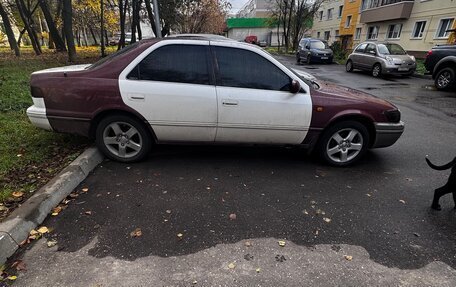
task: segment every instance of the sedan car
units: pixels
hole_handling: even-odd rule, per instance
[[[350,54],[346,63],[346,71],[351,72],[355,69],[365,70],[371,72],[372,76],[379,77],[386,75],[403,75],[410,76],[416,71],[416,61],[414,56],[408,55],[404,49],[400,45],[393,43],[364,42],[358,45],[351,54]]]
[[[299,43],[298,50],[296,55],[297,65],[304,61],[308,64],[315,62],[324,63],[333,63],[333,51],[329,47],[326,41],[324,41],[317,39],[307,38],[303,38]]]
[[[205,38],[183,38],[175,37],[161,40],[153,39],[137,42],[92,65],[82,65],[44,70],[33,73],[31,77],[31,92],[34,105],[26,110],[31,122],[38,127],[64,133],[73,133],[93,138],[102,152],[109,158],[123,162],[130,162],[143,159],[155,144],[167,143],[246,144],[266,144],[302,146],[318,152],[328,163],[338,166],[348,165],[356,161],[370,148],[386,147],[395,143],[402,134],[404,126],[400,119],[400,112],[393,104],[352,89],[330,84],[316,85],[279,62],[264,50],[251,44]]]

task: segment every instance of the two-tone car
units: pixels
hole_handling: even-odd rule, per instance
[[[93,138],[101,151],[109,158],[123,162],[137,161],[146,157],[155,144],[172,143],[296,145],[317,151],[330,164],[340,166],[349,165],[357,160],[370,148],[386,147],[395,143],[402,134],[404,127],[399,110],[391,103],[356,90],[327,83],[318,84],[303,77],[282,64],[264,50],[254,45],[202,36],[193,38],[184,37],[144,40],[129,46],[94,64],[55,68],[36,72],[31,75],[31,92],[34,105],[26,111],[33,125],[57,132],[77,134]]]

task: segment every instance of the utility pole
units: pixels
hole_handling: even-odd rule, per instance
[[[101,34],[100,32],[101,37],[100,42],[101,40],[101,57],[105,57],[106,56],[105,51],[105,45],[104,22],[104,0],[101,0],[100,4],[101,14]]]
[[[153,0],[154,9],[155,19],[155,25],[157,34],[156,37],[158,38],[162,38],[160,22],[159,11],[158,2],[157,0]]]

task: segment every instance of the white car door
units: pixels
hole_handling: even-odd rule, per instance
[[[217,116],[217,110],[216,93],[213,76],[209,69],[209,42],[200,40],[170,40],[157,43],[143,53],[124,70],[120,76],[119,83],[122,98],[125,104],[137,111],[151,124],[158,140],[162,142],[173,141],[188,141],[211,142],[215,139]]]
[[[308,86],[294,74],[268,54],[260,49],[243,44],[231,43],[211,42],[211,49],[215,54],[218,68],[217,79],[218,124],[216,142],[228,142],[276,144],[300,144],[304,140],[310,125],[312,109],[312,104]],[[301,83],[302,91],[296,94],[291,93],[289,89],[293,78]]]

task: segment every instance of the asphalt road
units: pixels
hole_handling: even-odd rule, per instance
[[[427,153],[436,164],[444,163],[456,156],[456,102],[456,93],[444,93],[427,89],[433,81],[414,78],[374,79],[362,73],[347,74],[339,65],[298,66],[319,78],[368,91],[377,96],[388,99],[400,107],[407,126],[402,137],[393,147],[371,151],[359,164],[349,168],[327,167],[298,149],[256,147],[158,146],[145,162],[129,165],[106,161],[96,169],[78,189],[79,195],[57,217],[49,217],[44,223],[52,232],[16,255],[27,264],[27,272],[20,272],[16,285],[24,286],[307,286],[456,286],[456,213],[450,194],[441,200],[443,211],[437,212],[429,209],[434,188],[443,185],[449,173],[433,171],[425,164],[424,157]],[[135,228],[141,228],[141,237],[130,237]],[[57,246],[47,248],[46,240],[57,240]],[[278,240],[284,240],[285,246],[279,246]]]

